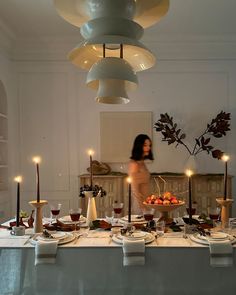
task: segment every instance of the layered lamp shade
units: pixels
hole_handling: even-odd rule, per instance
[[[120,17],[130,19],[132,19],[144,28],[147,28],[157,23],[164,16],[165,16],[169,9],[169,0],[54,0],[54,4],[59,15],[63,18],[68,22],[75,26],[80,27],[85,23],[92,19],[103,17]]]
[[[100,103],[115,104],[127,103],[131,100],[128,97],[127,91],[134,90],[137,88],[138,80],[136,74],[131,66],[128,62],[121,58],[115,57],[104,57],[94,64],[91,68],[87,76],[87,80],[86,82],[89,87],[95,90],[98,90],[95,100]]]
[[[95,37],[88,40],[84,41],[71,51],[68,56],[70,61],[75,65],[79,67],[84,69],[89,70],[93,64],[97,62],[103,58],[103,44],[106,43],[106,57],[119,57],[120,53],[120,44],[123,44],[123,57],[133,68],[135,72],[142,71],[151,68],[155,63],[156,59],[152,52],[148,49],[140,42],[135,39],[128,38],[128,37],[113,35],[104,35]]]
[[[169,8],[169,0],[66,0],[53,0],[59,14],[67,21],[75,26],[80,27],[80,31],[85,40],[70,52],[68,56],[70,61],[75,65],[81,68],[89,71],[87,79],[87,85],[92,88],[98,90],[96,98],[97,102],[113,104],[126,103],[129,101],[127,91],[135,89],[137,85],[137,79],[136,72],[145,70],[151,68],[155,63],[155,57],[150,50],[138,41],[143,35],[143,29],[152,25],[160,20],[167,12]],[[120,47],[122,43],[122,59]],[[106,51],[106,56],[104,53],[104,48]]]

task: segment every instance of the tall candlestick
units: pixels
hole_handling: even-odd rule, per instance
[[[40,187],[39,172],[39,163],[41,162],[41,158],[39,157],[35,157],[34,156],[33,161],[36,165],[36,178],[37,194],[37,201],[39,204],[40,200]]]
[[[131,178],[127,178],[128,186],[128,223],[131,223]]]
[[[187,169],[186,174],[188,177],[188,182],[189,198],[189,223],[191,226],[192,222],[192,179],[191,177],[193,173],[191,170],[188,170]]]
[[[13,179],[17,182],[17,198],[16,213],[16,226],[19,227],[20,223],[20,183],[22,180],[21,176],[18,176]]]
[[[224,154],[221,159],[225,162],[225,166],[224,179],[224,198],[222,199],[226,200],[227,198],[227,193],[228,195],[227,189],[227,185],[228,171],[228,167],[227,163],[229,159],[229,156],[225,154]]]
[[[90,185],[92,191],[93,183],[93,174],[92,159],[92,155],[94,154],[93,150],[89,150],[88,154],[89,152],[90,162]]]

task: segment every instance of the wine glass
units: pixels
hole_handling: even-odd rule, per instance
[[[145,220],[148,221],[149,221],[153,220],[154,214],[155,213],[155,209],[153,208],[145,208],[143,211],[143,215]]]
[[[76,231],[77,225],[78,222],[79,224],[79,221],[82,210],[81,208],[73,208],[72,210],[71,208],[69,212],[70,216],[70,217],[74,225],[74,231]]]
[[[124,204],[116,201],[112,203],[114,204],[112,205],[114,213],[114,218],[118,218],[117,219],[120,217],[123,207]]]
[[[61,206],[61,204],[60,203],[56,203],[54,204],[50,204],[51,216],[51,220],[50,224],[52,225],[52,224],[55,219],[56,222],[56,219],[60,212]]]
[[[208,209],[208,213],[211,220],[212,220],[213,226],[214,228],[216,225],[216,223],[219,218],[220,212],[220,208],[218,207],[213,207],[215,208],[209,207]]]

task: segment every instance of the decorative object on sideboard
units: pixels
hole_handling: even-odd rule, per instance
[[[111,169],[109,165],[105,163],[97,161],[98,160],[92,160],[92,170],[94,175],[105,175],[110,173],[111,171]],[[87,168],[87,171],[90,173],[91,168],[89,168],[91,167]]]
[[[226,132],[230,130],[230,113],[226,113],[222,110],[215,118],[211,120],[210,124],[208,124],[204,132],[197,138],[195,138],[195,144],[192,151],[183,140],[186,139],[186,134],[182,132],[181,128],[178,128],[177,123],[173,123],[173,117],[169,116],[168,113],[162,114],[161,113],[160,118],[154,125],[155,130],[163,135],[162,141],[166,141],[169,145],[175,143],[177,148],[178,145],[182,145],[186,148],[190,155],[194,155],[195,156],[201,152],[205,151],[209,154],[211,154],[213,158],[221,159],[222,155],[223,155],[223,151],[216,149],[210,144],[211,136],[215,138],[220,138],[226,136]]]

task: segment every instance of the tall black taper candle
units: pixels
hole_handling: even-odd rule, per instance
[[[37,194],[37,201],[39,204],[40,200],[40,186],[39,171],[39,164],[41,160],[41,158],[39,157],[35,157],[34,156],[33,161],[36,165],[36,178]]]
[[[16,212],[16,226],[19,227],[20,223],[20,186],[21,178],[22,177],[19,176],[15,177],[15,181],[17,182],[17,197]]]
[[[92,159],[93,152],[94,151],[90,150],[89,150],[88,154],[89,152],[90,162],[90,185],[92,191],[93,185],[93,174]]]
[[[227,163],[229,159],[229,156],[224,154],[222,157],[222,159],[225,163],[225,167],[224,180],[224,195],[223,199],[226,200],[227,198],[227,193],[228,195],[227,189],[227,185],[228,171],[228,167]]]
[[[188,182],[189,198],[189,223],[191,226],[192,222],[192,180],[191,175],[192,177],[192,172],[191,170],[187,170],[186,173],[186,174],[188,177]]]
[[[128,223],[131,223],[131,179],[129,178],[127,179],[128,185]]]

